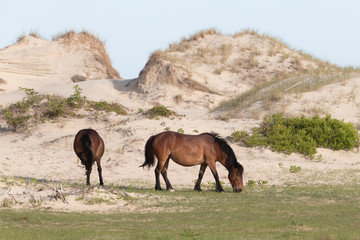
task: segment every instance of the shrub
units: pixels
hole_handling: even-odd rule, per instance
[[[301,171],[301,167],[300,166],[292,165],[290,168],[290,172],[292,173],[296,173],[300,171]]]
[[[64,98],[60,97],[53,96],[47,95],[47,101],[45,105],[45,108],[43,116],[46,118],[52,119],[57,118],[61,116],[65,115],[66,100]]]
[[[147,114],[151,117],[149,118],[154,118],[158,116],[161,116],[168,117],[172,115],[176,115],[176,113],[170,110],[164,106],[162,105],[156,105],[147,112]]]
[[[247,146],[251,147],[256,146],[270,146],[274,151],[283,152],[289,154],[296,152],[311,157],[317,152],[316,148],[321,147],[336,150],[344,149],[347,150],[359,146],[359,135],[352,123],[344,123],[343,121],[336,119],[332,119],[330,115],[329,115],[324,118],[317,117],[307,118],[303,116],[294,118],[286,118],[280,114],[275,114],[266,117],[260,127],[261,128],[254,128],[251,135],[243,131],[237,131],[232,134],[232,138],[236,141],[240,141]]]
[[[231,137],[234,141],[238,142],[242,142],[245,146],[252,147],[260,146],[258,147],[266,146],[268,145],[265,138],[262,136],[259,128],[253,128],[252,130],[252,134],[249,133],[245,131],[236,131],[232,133]]]
[[[102,101],[95,102],[97,101],[89,101],[87,102],[91,108],[97,111],[101,111],[112,112],[116,113],[118,115],[126,115],[127,113],[125,109],[122,105],[115,103],[109,103],[106,101],[100,100]]]
[[[99,101],[99,102],[87,100],[86,97],[81,96],[82,89],[76,84],[74,87],[74,94],[67,98],[53,95],[41,95],[32,89],[24,88],[19,89],[24,91],[26,95],[21,101],[11,104],[8,107],[0,108],[0,116],[5,120],[9,127],[15,131],[20,128],[25,127],[30,119],[37,121],[37,120],[44,121],[42,120],[55,119],[60,117],[75,116],[74,110],[84,107],[89,107],[86,109],[93,109],[97,111],[116,112],[114,113],[123,115],[128,114],[122,105],[115,103],[108,103],[105,101]]]

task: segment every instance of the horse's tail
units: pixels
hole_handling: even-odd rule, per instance
[[[155,162],[155,158],[153,146],[153,142],[156,136],[154,135],[155,136],[151,136],[146,143],[145,148],[145,162],[141,165],[138,167],[143,167],[148,166],[150,169],[150,166],[154,166]]]
[[[87,167],[92,165],[94,161],[94,154],[91,148],[92,144],[92,143],[89,136],[86,134],[82,136],[80,141],[81,141],[82,146],[83,150],[83,152],[85,159],[81,159],[84,160],[86,160],[86,162],[83,162],[81,163]]]

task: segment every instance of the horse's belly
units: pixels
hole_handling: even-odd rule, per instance
[[[180,165],[185,166],[191,166],[198,165],[204,163],[204,161],[203,157],[196,155],[198,154],[193,154],[189,153],[191,154],[182,155],[176,154],[171,154],[170,157],[173,161]]]

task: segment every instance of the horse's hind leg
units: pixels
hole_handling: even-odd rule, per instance
[[[166,161],[168,158],[168,156],[160,156],[156,155],[156,156],[158,160],[157,166],[154,171],[155,172],[155,176],[156,180],[155,190],[163,190],[161,189],[160,180],[160,173],[162,173],[162,171],[165,165]]]
[[[100,162],[100,159],[99,159],[95,161],[97,162],[98,175],[99,175],[100,186],[101,186],[105,185],[103,183],[102,173],[102,170]]]
[[[86,174],[87,178],[86,183],[89,187],[90,183],[90,176],[92,169],[92,164],[90,164],[86,166]]]
[[[159,179],[160,174],[160,170],[159,172],[158,167],[156,167],[154,171],[155,173],[155,178],[156,182],[155,186],[155,190],[162,190],[161,188],[160,181],[160,177]]]
[[[170,182],[167,176],[167,171],[169,163],[169,161],[170,157],[168,157],[167,161],[166,161],[162,170],[161,173],[163,177],[166,184],[166,186],[167,190],[172,191],[173,191],[173,187],[172,187]]]
[[[201,188],[201,182],[204,174],[207,167],[207,165],[206,164],[202,164],[199,171],[198,179],[195,185],[194,190],[198,191],[202,191]]]

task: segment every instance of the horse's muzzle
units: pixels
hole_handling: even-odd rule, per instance
[[[240,189],[234,188],[233,187],[233,192],[242,192],[243,189],[239,188]]]

